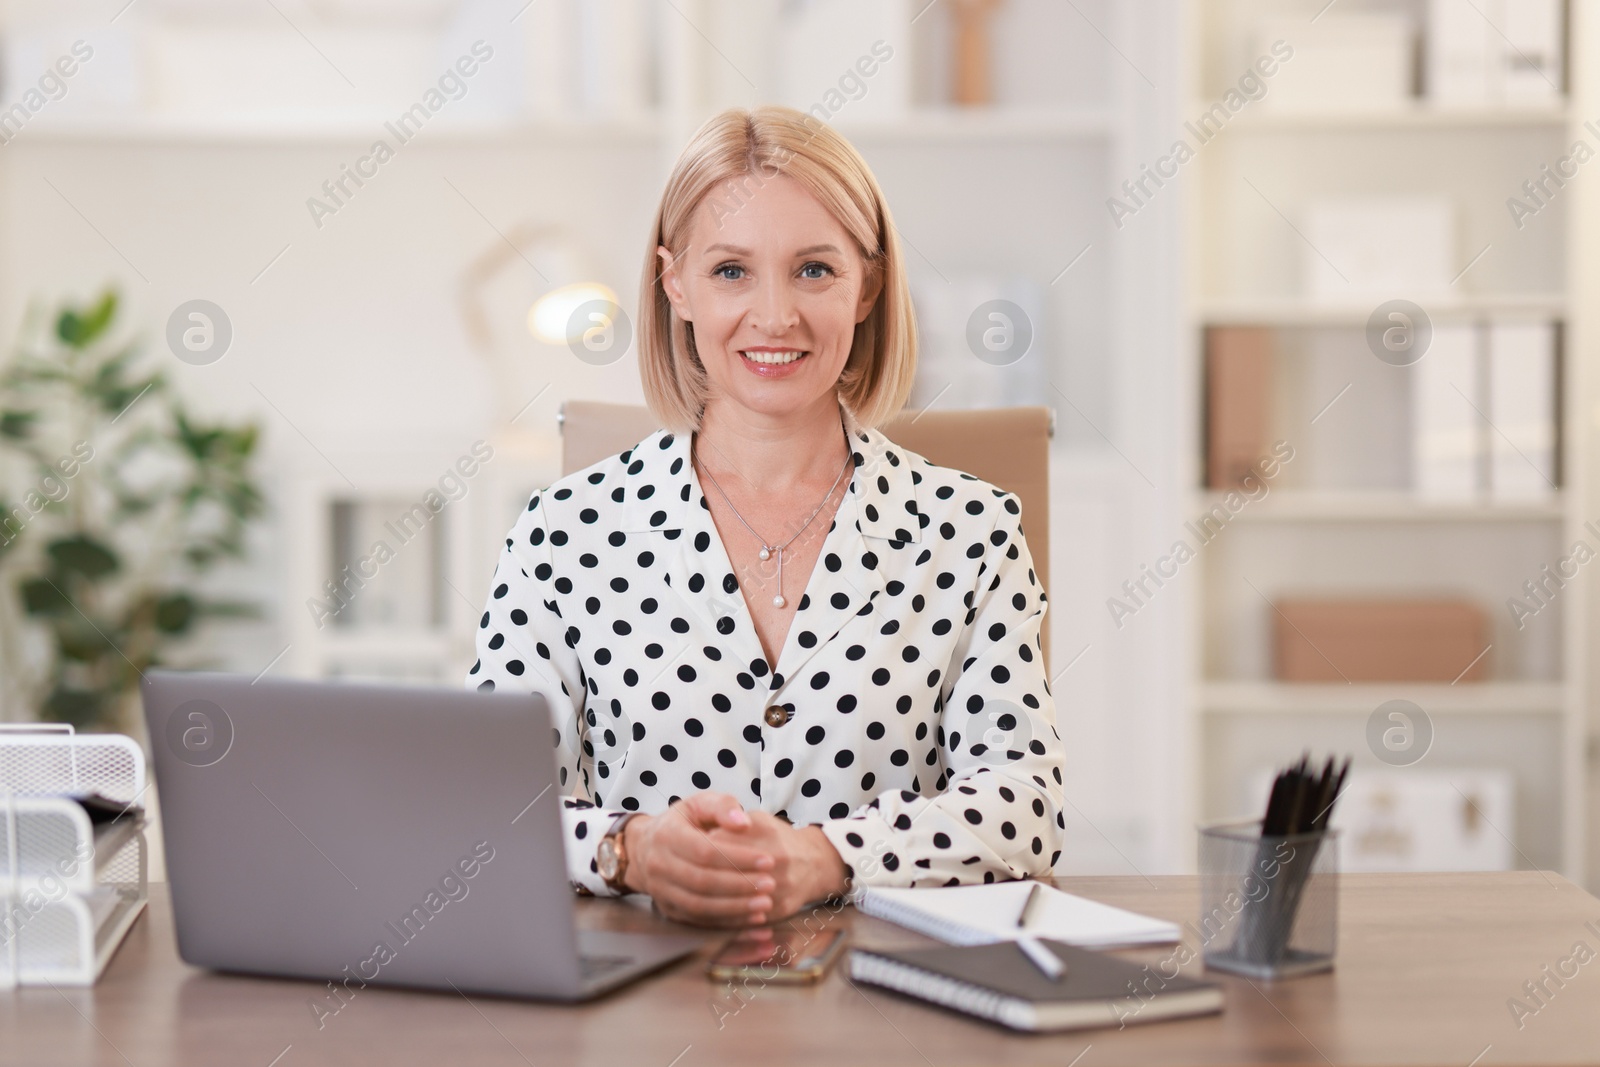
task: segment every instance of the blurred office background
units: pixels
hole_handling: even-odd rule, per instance
[[[571,397],[643,402],[628,336],[599,356],[566,334],[573,308],[609,294],[632,316],[652,213],[669,167],[692,130],[722,106],[785,102],[832,122],[862,150],[887,192],[909,263],[924,347],[914,408],[1042,404],[1054,409],[1052,544],[1052,675],[1068,753],[1065,874],[1192,870],[1196,823],[1257,811],[1269,772],[1302,754],[1351,753],[1357,768],[1340,811],[1346,870],[1552,868],[1595,886],[1590,813],[1594,518],[1591,290],[1597,273],[1600,27],[1586,5],[1537,0],[12,0],[0,28],[0,330],[8,339],[50,334],[62,306],[84,309],[45,348],[104,352],[132,339],[199,423],[261,431],[250,464],[267,506],[244,524],[245,557],[194,570],[169,559],[139,588],[156,592],[164,659],[249,673],[460,684],[497,548],[528,493],[560,476],[559,405]],[[0,557],[6,720],[71,712],[73,691],[114,687],[116,658],[43,590],[40,575],[106,588],[105,613],[136,568],[97,575],[96,539],[120,559],[150,558],[162,535],[136,507],[95,537],[71,536],[74,502],[109,492],[98,480],[157,406],[131,390],[83,424],[100,446]],[[10,449],[0,500],[25,500],[40,469]],[[255,617],[188,619],[195,602],[253,603]],[[1017,346],[998,360],[968,340],[993,327]],[[114,696],[89,726],[135,728]],[[92,308],[109,288],[120,301],[101,335]],[[0,443],[27,435],[0,419]]]

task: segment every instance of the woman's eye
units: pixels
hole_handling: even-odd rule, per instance
[[[742,274],[743,268],[736,264],[726,263],[714,268],[713,275],[726,280],[737,280]]]
[[[811,280],[818,280],[827,275],[832,275],[834,272],[832,268],[826,264],[818,262],[811,262],[802,267],[802,275]]]

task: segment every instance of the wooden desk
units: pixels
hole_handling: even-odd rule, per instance
[[[711,1064],[864,1064],[868,1065],[1057,1064],[1429,1064],[1594,1063],[1600,1059],[1600,955],[1592,956],[1519,1030],[1506,1004],[1582,942],[1600,954],[1600,901],[1552,872],[1342,876],[1338,966],[1333,973],[1273,985],[1212,973],[1227,989],[1225,1013],[1197,1019],[1051,1035],[1021,1035],[846,980],[842,963],[817,987],[758,987],[742,1002],[703,977],[704,959],[724,935],[710,932],[700,955],[594,1003],[578,1007],[366,988],[319,1030],[306,1001],[322,988],[307,982],[223,976],[190,968],[177,960],[166,885],[153,886],[150,907],[94,989],[28,988],[0,994],[0,1063],[47,1067],[58,1064],[221,1064],[272,1067],[470,1063],[477,1065],[688,1067]],[[1197,913],[1197,879],[1190,877],[1060,878],[1068,890],[1191,925]],[[929,941],[847,907],[827,920],[846,925],[859,944],[905,947]],[[659,923],[650,913],[616,900],[592,900],[579,909],[585,926],[640,930]],[[1177,951],[1170,946],[1123,954],[1153,964]],[[1184,973],[1200,974],[1198,958]]]

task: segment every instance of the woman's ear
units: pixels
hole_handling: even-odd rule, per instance
[[[676,314],[685,322],[692,321],[677,272],[676,261],[671,252],[663,245],[658,245],[657,254],[661,264],[660,275],[663,289]]]
[[[868,263],[865,279],[858,302],[856,322],[860,323],[868,317],[882,291],[884,279],[884,272],[881,266],[875,263]]]

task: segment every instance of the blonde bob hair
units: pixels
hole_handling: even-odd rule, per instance
[[[909,395],[915,371],[917,337],[903,257],[885,197],[860,153],[834,130],[810,115],[788,107],[765,106],[750,110],[733,107],[707,121],[691,138],[667,180],[647,247],[640,294],[638,345],[642,384],[648,406],[665,428],[684,433],[698,428],[711,386],[695,346],[691,325],[677,316],[664,291],[657,248],[664,245],[675,257],[685,252],[694,212],[713,189],[732,181],[730,210],[737,210],[743,190],[786,174],[810,191],[854,239],[868,270],[866,285],[879,276],[883,283],[871,312],[855,328],[851,350],[836,387],[841,402],[863,427],[876,427],[901,410]]]

